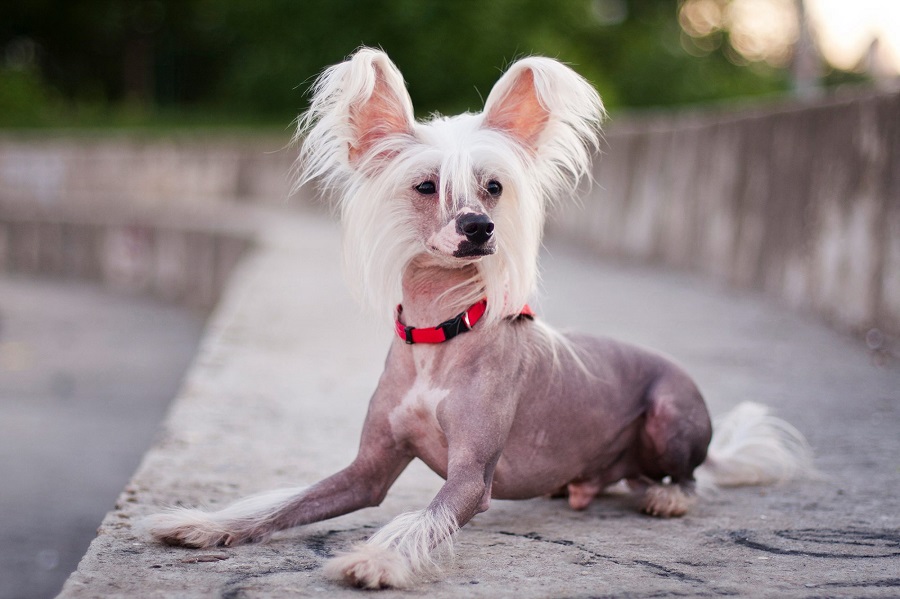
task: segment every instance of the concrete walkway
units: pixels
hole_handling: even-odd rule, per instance
[[[636,514],[626,497],[611,496],[575,513],[560,500],[497,501],[458,535],[456,557],[442,578],[406,592],[384,591],[378,597],[622,597],[723,595],[814,597],[899,595],[900,586],[900,370],[896,365],[877,366],[864,346],[800,316],[689,277],[642,268],[611,266],[553,242],[544,262],[545,298],[537,303],[541,317],[553,323],[650,345],[672,355],[695,375],[715,415],[746,399],[768,403],[808,436],[829,479],[774,488],[729,490],[704,500],[684,519],[658,520]],[[209,326],[198,357],[156,443],[104,521],[96,540],[63,590],[62,597],[359,597],[361,593],[323,579],[320,567],[328,556],[367,536],[399,512],[424,507],[442,481],[417,462],[404,473],[382,506],[282,534],[264,545],[199,551],[150,544],[133,526],[140,517],[175,503],[216,507],[256,491],[314,481],[347,464],[354,455],[368,397],[377,380],[390,334],[386,323],[373,323],[359,314],[339,276],[338,236],[335,224],[317,217],[277,213],[261,221],[260,245],[240,264]]]

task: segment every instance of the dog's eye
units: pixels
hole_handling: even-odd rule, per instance
[[[436,193],[437,189],[434,181],[427,180],[427,181],[422,182],[415,186],[415,190],[419,193],[423,195],[432,195]]]
[[[501,195],[503,189],[501,184],[497,180],[492,180],[487,183],[485,188],[489,195],[493,197],[497,197]]]

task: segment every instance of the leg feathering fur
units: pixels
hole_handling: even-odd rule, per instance
[[[678,484],[659,483],[649,486],[644,493],[641,502],[641,510],[649,515],[665,518],[672,517],[680,517],[685,515],[694,501],[693,495],[688,493]]]
[[[303,492],[304,487],[281,489],[247,497],[221,510],[208,512],[200,509],[176,508],[144,518],[141,525],[152,537],[167,544],[198,548],[235,545],[240,543],[264,540],[275,530],[271,525],[271,518],[290,500]]]
[[[458,527],[455,518],[447,508],[439,508],[402,514],[394,519],[367,541],[354,546],[350,552],[338,556],[326,564],[325,573],[331,578],[344,581],[358,587],[373,589],[390,587],[397,588],[407,587],[414,583],[419,575],[437,568],[436,556],[443,549],[451,550],[452,536]]]

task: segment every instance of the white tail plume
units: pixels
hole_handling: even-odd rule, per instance
[[[818,476],[812,460],[812,451],[807,441],[797,429],[785,421],[769,414],[769,407],[753,402],[744,402],[714,422],[713,435],[706,461],[698,468],[696,474],[701,487],[712,485],[719,487],[774,484],[794,479],[813,478]]]

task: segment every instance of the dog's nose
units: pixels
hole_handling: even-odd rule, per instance
[[[461,233],[465,235],[468,241],[474,244],[479,245],[485,244],[492,236],[494,228],[494,224],[491,219],[487,215],[475,213],[468,213],[461,216],[457,219],[457,226]]]

